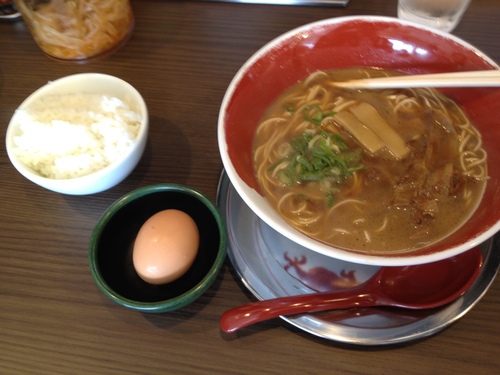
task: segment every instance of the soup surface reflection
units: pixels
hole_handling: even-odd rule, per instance
[[[339,247],[361,252],[394,253],[404,252],[436,242],[453,232],[466,221],[478,206],[487,181],[486,153],[482,147],[481,136],[458,105],[434,89],[355,90],[335,87],[333,82],[370,76],[395,75],[391,72],[375,69],[347,69],[314,73],[285,92],[267,111],[256,131],[253,154],[255,172],[264,195],[281,216],[300,231],[320,241]]]

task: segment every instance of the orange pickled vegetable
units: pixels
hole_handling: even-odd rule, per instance
[[[99,56],[106,54],[125,43],[133,28],[134,20],[129,0],[15,0],[16,7],[21,13],[36,42],[45,53],[55,58],[65,60],[81,60]]]

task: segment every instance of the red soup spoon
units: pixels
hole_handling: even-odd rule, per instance
[[[383,267],[371,278],[365,282],[355,287],[340,291],[289,296],[255,302],[231,309],[225,312],[220,319],[220,324],[222,331],[230,333],[252,324],[280,316],[347,308],[385,306],[412,309],[427,309],[439,307],[449,303],[461,296],[467,291],[479,275],[483,261],[481,250],[476,247],[471,250],[450,258],[431,263],[409,266],[399,266]]]

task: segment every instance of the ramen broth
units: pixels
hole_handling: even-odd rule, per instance
[[[478,206],[487,181],[486,156],[480,135],[457,104],[434,89],[353,90],[334,87],[333,82],[370,76],[395,75],[387,71],[372,69],[348,69],[314,73],[288,90],[275,101],[266,112],[256,132],[253,152],[255,172],[262,192],[270,203],[286,221],[308,236],[332,245],[361,252],[400,253],[431,244],[449,235],[464,223]]]

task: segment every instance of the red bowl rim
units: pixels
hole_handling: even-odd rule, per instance
[[[218,120],[218,136],[219,148],[224,168],[231,182],[243,200],[259,218],[281,234],[289,238],[300,245],[322,254],[339,259],[356,263],[382,266],[387,265],[405,265],[418,264],[436,261],[453,256],[477,246],[491,237],[500,229],[500,220],[469,236],[466,241],[444,249],[435,244],[429,247],[406,253],[396,254],[371,255],[366,253],[359,253],[333,247],[313,239],[301,233],[289,225],[272,209],[259,192],[258,186],[249,180],[248,176],[242,175],[233,164],[233,159],[228,152],[226,119],[228,115],[228,109],[233,99],[239,85],[252,66],[269,53],[284,45],[295,36],[306,32],[331,26],[354,22],[363,23],[381,23],[402,25],[421,30],[425,33],[432,33],[449,40],[476,55],[487,65],[492,69],[500,69],[494,61],[475,47],[461,39],[450,34],[424,26],[390,17],[372,16],[349,16],[327,19],[311,23],[298,27],[279,36],[262,47],[247,60],[235,75],[228,88],[223,99]]]

